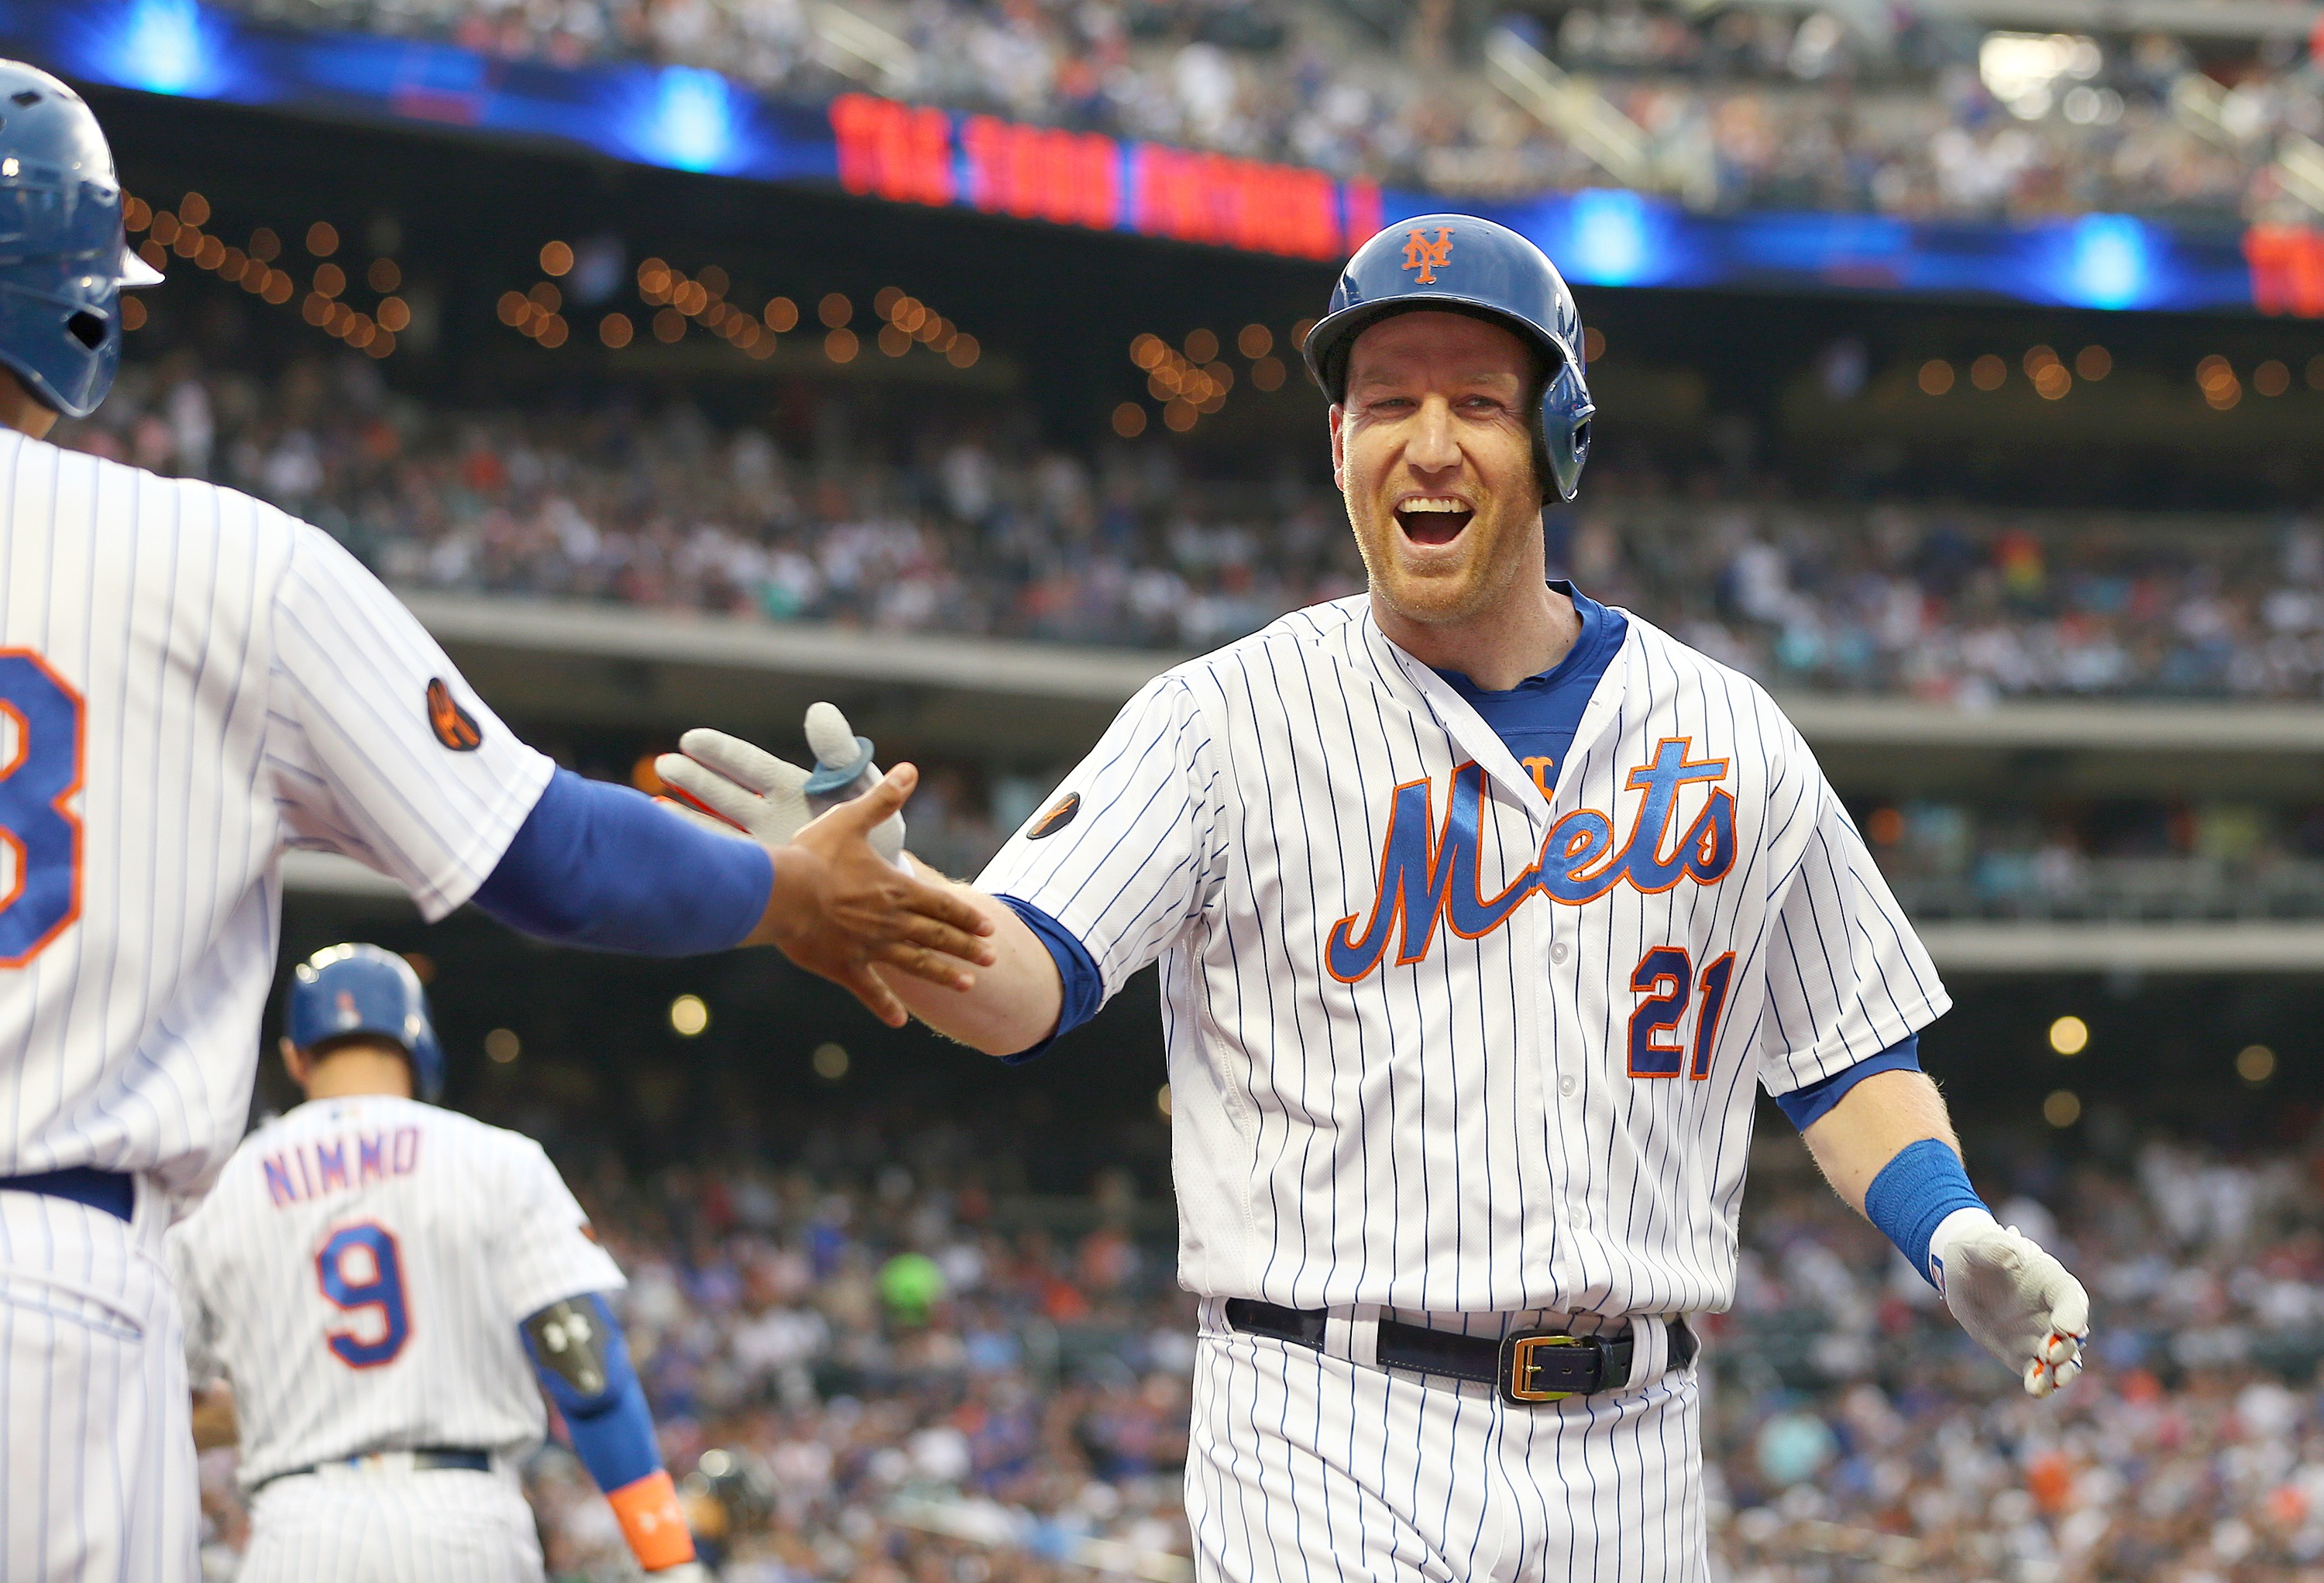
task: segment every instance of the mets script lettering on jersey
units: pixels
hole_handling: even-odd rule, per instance
[[[1353,934],[1357,916],[1342,917],[1330,934],[1327,964],[1334,979],[1358,982],[1378,967],[1393,929],[1401,922],[1397,965],[1415,963],[1427,956],[1439,920],[1463,939],[1476,939],[1499,927],[1536,891],[1569,907],[1592,902],[1624,882],[1644,894],[1660,894],[1686,879],[1713,885],[1730,870],[1736,855],[1734,798],[1728,790],[1716,789],[1668,857],[1663,847],[1682,787],[1727,778],[1728,759],[1691,760],[1689,738],[1660,741],[1651,762],[1629,771],[1627,787],[1646,791],[1622,849],[1607,857],[1614,821],[1595,809],[1576,809],[1554,824],[1542,844],[1540,857],[1489,901],[1481,894],[1480,814],[1485,774],[1473,760],[1456,767],[1441,835],[1433,815],[1433,780],[1397,787],[1380,855],[1379,887],[1361,936]]]

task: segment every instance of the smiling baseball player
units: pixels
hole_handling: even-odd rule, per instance
[[[97,119],[70,87],[32,68],[0,60],[0,1583],[192,1577],[198,1502],[177,1308],[155,1256],[172,1214],[205,1189],[244,1129],[281,918],[280,858],[291,847],[337,851],[400,882],[432,920],[468,902],[536,936],[575,944],[676,955],[765,941],[904,1019],[872,962],[954,982],[984,950],[973,912],[951,893],[911,879],[853,837],[883,824],[912,785],[908,766],[770,857],[755,843],[703,833],[629,789],[581,780],[520,741],[478,701],[419,621],[328,536],[261,502],[198,481],[167,479],[43,443],[60,416],[87,417],[108,391],[120,355],[119,290],[154,278],[124,250],[120,186]]]
[[[1886,1231],[1976,1338],[2041,1396],[2078,1374],[2088,1300],[2057,1260],[1992,1218],[1969,1187],[1941,1097],[1917,1066],[1916,1035],[1950,1002],[1805,742],[1758,686],[1545,573],[1543,502],[1575,495],[1592,422],[1577,309],[1551,262],[1519,235],[1474,217],[1438,214],[1381,233],[1355,254],[1304,354],[1329,399],[1333,464],[1370,576],[1369,594],[1305,610],[1151,682],[979,879],[1001,960],[964,996],[900,992],[933,1026],[1017,1060],[1086,1019],[1142,965],[1161,960],[1184,1284],[1204,1298],[1187,1497],[1202,1577],[1659,1579],[1708,1575],[1692,1314],[1729,1306],[1755,1084],[1777,1096],[1838,1192]],[[734,745],[691,733],[664,774],[750,825],[757,772]]]
[[[327,947],[296,970],[281,1057],[308,1101],[245,1139],[199,1209],[168,1235],[169,1268],[186,1311],[189,1369],[198,1387],[217,1378],[231,1389],[242,1485],[253,1501],[253,1534],[238,1576],[244,1583],[359,1583],[428,1578],[540,1583],[543,1560],[516,1466],[544,1437],[543,1386],[558,1403],[576,1452],[604,1490],[643,1569],[671,1583],[702,1576],[625,1343],[604,1297],[626,1284],[552,1165],[533,1141],[436,1107],[446,1069],[420,981],[403,960],[371,944]]]

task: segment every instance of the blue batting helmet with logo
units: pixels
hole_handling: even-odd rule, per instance
[[[345,943],[323,949],[296,968],[289,1001],[287,1035],[293,1045],[302,1050],[353,1035],[371,1035],[395,1043],[406,1052],[413,1069],[414,1087],[420,1098],[432,1103],[441,1096],[446,1069],[445,1057],[432,1028],[425,993],[415,971],[402,957],[370,943]]]
[[[1427,308],[1464,313],[1506,326],[1536,348],[1545,362],[1536,461],[1544,473],[1545,496],[1573,500],[1590,446],[1593,404],[1587,389],[1580,316],[1569,289],[1550,260],[1527,239],[1497,223],[1462,214],[1433,214],[1401,222],[1370,238],[1349,261],[1333,292],[1330,312],[1314,327],[1302,349],[1308,370],[1333,402],[1344,400],[1349,353],[1360,331],[1393,314]]]
[[[93,113],[76,92],[49,74],[18,62],[0,60],[0,360],[43,404],[76,419],[91,414],[110,390],[120,358],[122,333],[118,300],[121,289],[156,284],[162,277],[124,246],[123,199],[109,147]]]

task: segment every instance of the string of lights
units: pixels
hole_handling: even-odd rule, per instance
[[[1199,327],[1188,333],[1180,347],[1174,347],[1157,334],[1142,333],[1129,343],[1130,361],[1146,374],[1148,393],[1162,409],[1163,423],[1175,433],[1189,432],[1202,417],[1220,411],[1237,381],[1233,369],[1220,358],[1220,341],[1215,332]],[[1275,332],[1261,323],[1246,324],[1236,336],[1236,349],[1248,363],[1250,383],[1263,393],[1278,391],[1287,380],[1287,367],[1274,353]],[[1129,439],[1143,433],[1148,423],[1146,410],[1136,401],[1123,401],[1112,410],[1112,428],[1117,435]],[[1301,345],[1314,321],[1304,320],[1292,330],[1289,345]]]
[[[377,299],[369,313],[355,308],[343,299],[350,286],[346,267],[335,261],[342,242],[335,225],[317,219],[304,232],[303,246],[314,263],[308,291],[300,297],[296,280],[281,263],[285,247],[276,232],[263,225],[253,231],[245,246],[234,246],[206,228],[213,217],[211,204],[199,191],[189,191],[173,209],[157,208],[135,195],[124,195],[124,224],[129,234],[144,238],[136,244],[140,256],[157,269],[169,268],[172,255],[236,286],[272,307],[285,307],[297,296],[304,322],[375,358],[385,359],[397,349],[397,336],[411,324],[411,308],[400,294],[402,271],[392,256],[374,257],[364,272],[364,283]],[[137,296],[124,295],[122,312],[124,330],[136,331],[148,321],[148,308]]]
[[[691,274],[658,256],[648,256],[637,265],[634,281],[647,331],[661,345],[675,345],[693,329],[717,336],[747,356],[762,361],[775,354],[779,336],[796,330],[802,320],[798,305],[788,296],[772,295],[755,314],[732,300],[733,281],[724,267],[711,263]],[[979,340],[916,298],[891,285],[875,295],[873,308],[882,322],[874,342],[890,357],[901,357],[918,346],[942,356],[955,368],[972,368],[982,354]],[[500,321],[551,350],[564,345],[570,335],[561,289],[554,282],[575,268],[576,252],[563,240],[551,240],[541,248],[538,262],[547,278],[526,291],[504,291],[498,303]],[[860,354],[862,344],[852,327],[855,305],[843,293],[830,292],[816,304],[816,318],[825,328],[823,349],[830,363],[844,365]],[[629,312],[615,308],[598,319],[598,340],[608,349],[618,353],[637,342],[641,327]]]
[[[2113,357],[2104,345],[2083,346],[2069,365],[2051,346],[2039,344],[2024,352],[2019,366],[2037,394],[2050,401],[2063,400],[2080,382],[2092,384],[2106,379],[2113,368]],[[2232,410],[2241,402],[2246,386],[2227,357],[2215,354],[2203,357],[2195,367],[2195,382],[2208,405],[2218,412]],[[2271,358],[2259,361],[2250,371],[2249,388],[2264,398],[2282,397],[2292,389],[2293,373],[2286,361]],[[2000,390],[2009,380],[2009,365],[2002,356],[1989,352],[1974,358],[1966,368],[1968,382],[1977,391],[1989,393]],[[1917,370],[1915,383],[1924,394],[1936,398],[1954,390],[1959,377],[1951,362],[1932,358]],[[2324,392],[2324,354],[2309,359],[2303,376],[2309,389]]]

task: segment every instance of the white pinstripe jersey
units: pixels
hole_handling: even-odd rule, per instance
[[[1287,615],[1263,632],[1157,677],[1125,709],[1047,811],[1010,841],[979,881],[1054,916],[1092,952],[1108,994],[1159,956],[1181,1225],[1181,1279],[1192,1291],[1308,1307],[1359,1303],[1435,1311],[1672,1312],[1728,1306],[1756,1081],[1783,1093],[1890,1046],[1942,1013],[1950,999],[1806,745],[1761,688],[1629,615],[1628,635],[1591,696],[1549,797],[1442,677],[1385,639],[1360,595]]]
[[[546,1413],[517,1329],[523,1319],[558,1300],[626,1284],[613,1261],[589,1236],[586,1216],[535,1141],[412,1100],[366,1097],[309,1102],[250,1135],[201,1205],[169,1233],[169,1264],[187,1315],[189,1372],[198,1385],[223,1375],[234,1387],[244,1483],[373,1450],[440,1447],[518,1451],[540,1442]]]
[[[198,1192],[244,1129],[263,1006],[274,972],[280,915],[279,855],[289,846],[334,849],[402,882],[431,920],[458,907],[493,870],[553,770],[480,705],[418,621],[327,536],[268,506],[198,481],[175,481],[0,432],[0,1176],[81,1165],[152,1173],[171,1192]]]

